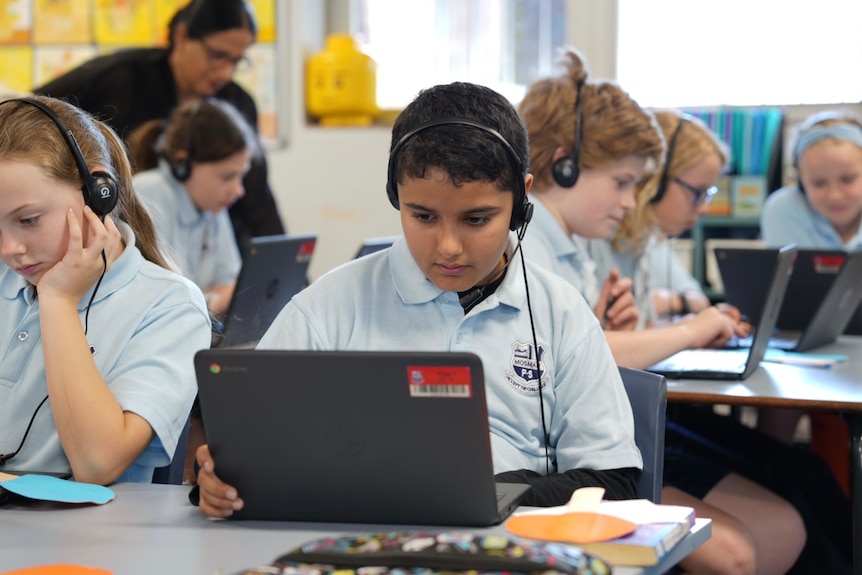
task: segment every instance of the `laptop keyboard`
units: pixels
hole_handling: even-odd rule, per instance
[[[738,373],[743,371],[747,362],[749,353],[745,350],[738,353],[730,350],[697,349],[699,350],[688,350],[678,359],[670,358],[660,364],[663,369],[671,371],[712,371]]]

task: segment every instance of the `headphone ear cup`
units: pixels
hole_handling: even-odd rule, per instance
[[[554,179],[557,184],[563,187],[573,187],[577,182],[579,175],[579,169],[576,159],[570,156],[558,159],[552,166],[552,174]]]
[[[91,178],[89,184],[85,186],[84,194],[87,205],[99,216],[104,216],[111,212],[116,206],[119,196],[119,187],[115,179],[109,174],[103,171],[96,171],[91,174]]]
[[[192,171],[191,162],[188,158],[181,159],[170,162],[170,167],[172,174],[178,181],[183,182],[189,179]]]
[[[397,184],[390,179],[388,179],[386,184],[386,188],[387,196],[391,205],[397,210],[401,209],[400,208],[399,202],[397,194]]]

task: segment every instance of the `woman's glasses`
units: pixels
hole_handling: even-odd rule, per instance
[[[220,67],[228,65],[236,70],[244,70],[251,67],[252,61],[245,55],[235,57],[224,51],[212,47],[202,40],[198,41],[204,49],[210,66],[215,67]]]
[[[693,194],[694,206],[698,207],[704,204],[708,204],[718,191],[718,186],[712,186],[705,189],[694,186],[677,177],[673,180]]]

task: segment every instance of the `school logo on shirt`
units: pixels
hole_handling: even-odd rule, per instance
[[[515,341],[512,345],[511,367],[513,371],[507,371],[505,375],[508,381],[519,390],[530,392],[538,392],[537,380],[540,366],[543,377],[542,386],[547,385],[547,377],[542,359],[544,352],[544,348],[539,346],[538,354],[535,353],[533,344]]]

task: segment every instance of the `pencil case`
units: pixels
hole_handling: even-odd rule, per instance
[[[611,573],[610,567],[601,560],[571,545],[548,542],[529,541],[500,535],[482,535],[455,532],[433,533],[396,531],[323,538],[306,543],[278,558],[270,565],[240,572],[234,575],[310,575],[421,575],[462,573],[471,575],[510,574],[533,574],[606,575]]]

